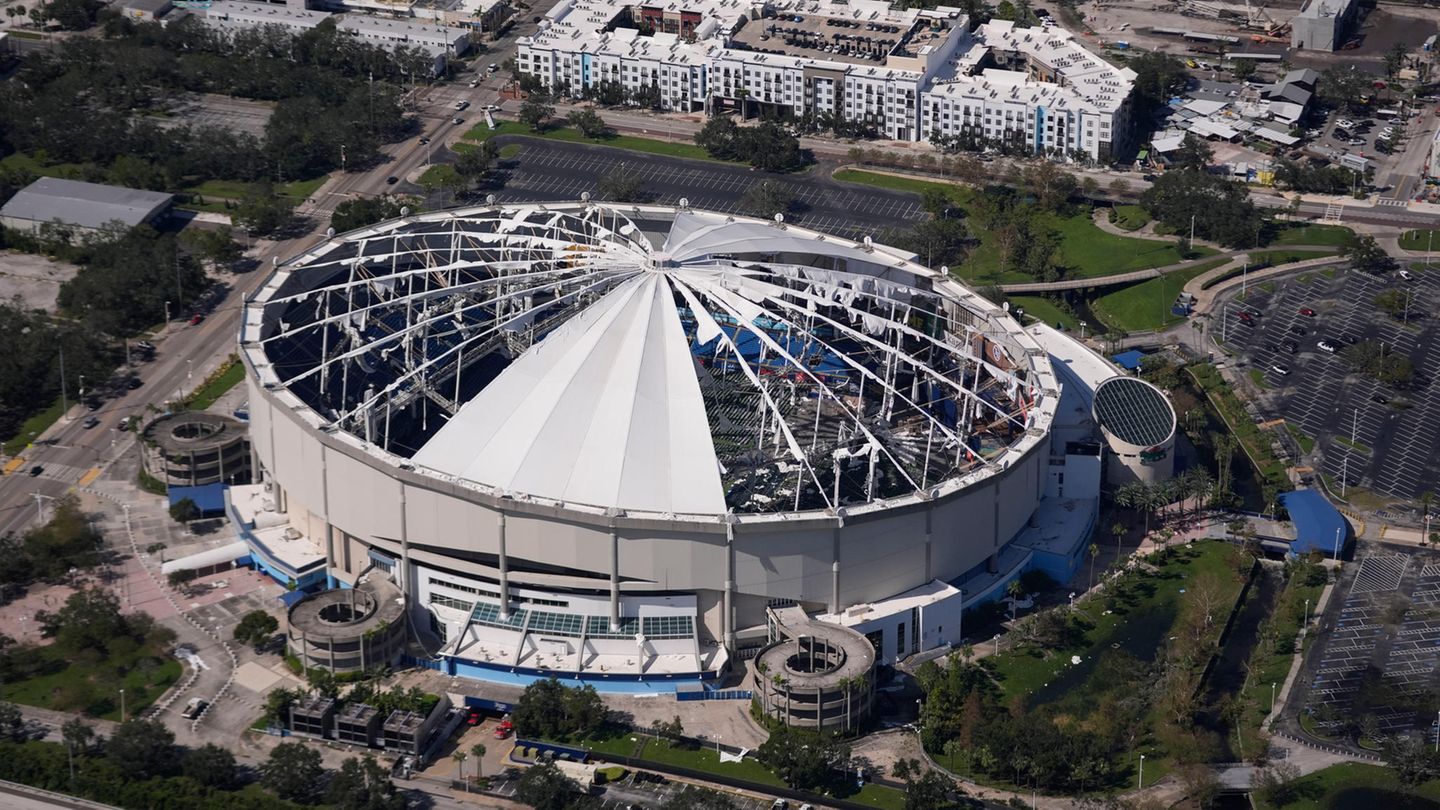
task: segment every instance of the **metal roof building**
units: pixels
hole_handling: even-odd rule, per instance
[[[1107,473],[1110,486],[1115,487],[1136,481],[1154,483],[1169,478],[1173,471],[1173,451],[1177,421],[1173,406],[1162,391],[1143,379],[1117,375],[1096,387],[1093,406],[1094,417],[1111,451]]]
[[[168,213],[175,197],[170,194],[49,177],[42,177],[21,190],[0,209],[0,224],[15,229],[33,229],[45,223],[57,221],[80,229],[97,230],[111,223],[119,223],[127,227],[153,223]]]

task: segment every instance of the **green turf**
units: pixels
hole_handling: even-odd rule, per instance
[[[208,198],[205,204],[187,204],[187,206],[199,210],[213,210],[224,211],[222,200],[237,201],[245,197],[255,185],[248,182],[212,179],[185,189],[186,192]],[[278,195],[297,205],[315,193],[328,178],[328,174],[308,180],[294,181],[276,186],[275,190]]]
[[[1113,224],[1122,230],[1131,231],[1139,230],[1151,221],[1151,216],[1141,205],[1119,205],[1114,207],[1114,215]]]
[[[1283,805],[1284,810],[1431,810],[1440,802],[1440,780],[1431,781],[1415,788],[1407,789],[1400,785],[1393,771],[1380,766],[1357,763],[1344,763],[1326,768],[1299,779],[1295,786],[1299,799]],[[1263,795],[1251,794],[1256,810],[1279,810],[1280,806],[1267,801]]]
[[[658,155],[689,159],[714,161],[705,150],[678,135],[674,136],[674,140],[668,140],[617,134],[599,139],[588,139],[576,129],[564,126],[548,128],[537,133],[514,122],[497,122],[498,126],[493,130],[483,124],[473,127],[463,136],[466,141],[480,142],[499,135],[514,135],[541,139],[601,146]]]
[[[420,186],[431,190],[439,188],[445,185],[458,175],[453,166],[448,164],[433,164],[419,178],[417,182]]]
[[[103,719],[119,720],[121,713],[118,690],[125,688],[125,709],[128,717],[137,717],[180,677],[182,668],[178,661],[168,656],[153,657],[143,651],[111,656],[97,663],[83,663],[52,645],[37,648],[30,656],[39,659],[44,673],[28,680],[0,684],[0,699],[47,709],[75,709]]]
[[[1091,304],[1092,311],[1111,329],[1129,332],[1160,330],[1183,321],[1183,317],[1171,314],[1170,306],[1188,282],[1202,274],[1227,263],[1229,259],[1221,257],[1204,261],[1179,271],[1168,273],[1159,277],[1136,283],[1098,297]]]
[[[1440,229],[1418,229],[1404,231],[1399,238],[1399,246],[1403,249],[1413,251],[1426,252],[1440,245],[1440,234]]]
[[[942,189],[953,195],[969,196],[970,190],[957,184],[934,181],[929,181],[874,172],[851,169],[843,169],[833,172],[832,178],[839,181],[919,194],[928,189]]]
[[[1329,249],[1318,248],[1316,249],[1285,249],[1252,251],[1248,253],[1252,265],[1264,262],[1268,262],[1270,266],[1275,266],[1324,257],[1337,255],[1340,251]]]
[[[6,455],[13,456],[21,452],[34,438],[38,437],[63,415],[62,402],[58,396],[50,406],[26,419],[22,424],[16,435],[6,440],[3,445],[3,450]]]
[[[328,179],[328,175],[324,175],[315,178],[284,183],[277,187],[277,191],[281,195],[289,198],[298,204],[314,194]]]
[[[1266,389],[1270,387],[1265,378],[1265,372],[1259,369],[1251,368],[1248,373],[1251,380],[1256,386],[1262,389]]]
[[[1043,322],[1053,327],[1059,322],[1066,331],[1078,331],[1079,327],[1077,318],[1056,306],[1051,300],[1038,296],[1006,296],[1013,307],[1020,307],[1024,309],[1026,314]]]
[[[245,366],[237,360],[233,360],[227,365],[222,372],[215,376],[204,385],[189,396],[186,401],[187,406],[194,410],[205,410],[212,406],[217,400],[237,384],[245,378]]]
[[[734,763],[722,763],[716,750],[712,748],[689,748],[672,746],[669,741],[645,737],[640,758],[660,763],[693,769],[709,773],[724,775],[765,785],[782,786],[785,782],[758,761],[750,758]]]
[[[1336,435],[1332,438],[1337,442],[1354,450],[1361,452],[1368,453],[1372,452],[1370,447],[1360,442],[1351,440],[1350,438],[1340,435]]]
[[[1287,422],[1286,426],[1288,431],[1300,447],[1303,453],[1308,454],[1312,452],[1315,444],[1315,440],[1307,434],[1294,425]]]
[[[1334,225],[1313,224],[1288,226],[1280,229],[1269,244],[1276,245],[1315,245],[1338,246],[1346,244],[1354,238],[1354,233],[1349,227]]]
[[[1057,229],[1061,235],[1058,263],[1067,269],[1066,278],[1096,278],[1138,270],[1177,264],[1182,260],[1174,242],[1118,236],[1101,230],[1082,212],[1065,217],[1042,212],[1037,219]],[[1000,272],[1000,250],[992,241],[982,237],[982,241],[961,266],[959,272],[962,277],[973,283],[1009,283],[1034,281],[1030,276],[1012,269]],[[1200,247],[1191,252],[1201,257],[1216,254],[1213,249]]]
[[[88,164],[65,163],[46,164],[25,153],[17,152],[0,159],[0,170],[71,179],[83,179]]]
[[[499,153],[500,158],[505,159],[511,159],[518,155],[524,148],[518,144],[506,144],[500,148]]]

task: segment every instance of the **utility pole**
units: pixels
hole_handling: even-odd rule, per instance
[[[63,346],[63,339],[59,345],[59,364],[62,404],[62,416],[68,413],[68,401],[66,395],[66,385],[65,381],[66,377]]]

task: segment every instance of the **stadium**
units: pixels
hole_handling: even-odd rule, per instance
[[[900,250],[786,224],[689,209],[681,205],[496,204],[408,216],[335,237],[281,265],[247,303],[239,338],[249,377],[255,485],[230,488],[227,506],[256,564],[302,591],[343,588],[380,575],[399,588],[420,660],[454,674],[518,683],[546,674],[613,684],[709,681],[777,637],[774,616],[782,610],[868,636],[881,663],[959,640],[961,608],[989,598],[1046,552],[1073,569],[1084,521],[1062,543],[1050,535],[1020,549],[1015,542],[1035,533],[1042,500],[1063,494],[1055,481],[1067,458],[1050,444],[1061,393],[1048,354],[1006,312]]]

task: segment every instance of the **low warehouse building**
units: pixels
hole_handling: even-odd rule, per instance
[[[115,223],[127,228],[142,225],[153,225],[168,215],[175,198],[170,194],[49,177],[42,177],[16,193],[0,210],[0,223],[9,229],[34,230],[47,223],[58,223],[84,231],[96,231]]]

